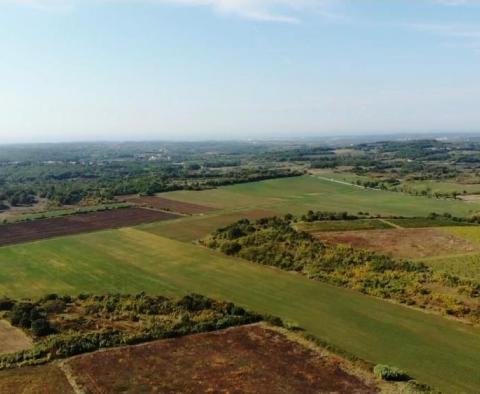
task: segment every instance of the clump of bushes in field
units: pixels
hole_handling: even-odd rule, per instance
[[[376,376],[384,380],[389,381],[407,381],[411,379],[409,375],[404,371],[398,368],[385,365],[379,364],[374,367],[373,371]]]
[[[80,295],[76,297],[65,297],[50,295],[37,301],[22,301],[0,300],[12,324],[29,331],[36,339],[34,347],[29,350],[0,356],[0,369],[29,365],[40,364],[51,360],[115,346],[134,344],[159,339],[176,337],[188,334],[210,331],[272,319],[246,310],[232,303],[218,301],[195,294],[188,295],[178,300],[174,300],[159,296],[151,296],[141,293],[136,295],[111,294],[107,295]],[[278,325],[282,322],[275,320]]]
[[[284,218],[276,217],[260,219],[254,222],[244,219],[218,230],[208,238],[202,241],[207,247],[219,250],[228,255],[232,255],[264,265],[274,266],[284,270],[298,272],[312,279],[319,280],[340,286],[351,288],[370,295],[393,300],[409,305],[435,310],[460,318],[466,318],[480,323],[480,307],[475,298],[479,296],[480,285],[470,281],[461,280],[455,277],[435,273],[428,267],[422,263],[395,260],[389,257],[372,252],[343,245],[332,245],[324,243],[305,232],[294,229],[294,219],[290,215]],[[451,295],[449,291],[445,291],[446,287],[455,288],[462,296]],[[464,302],[465,295],[470,296],[471,302]]]
[[[309,210],[306,214],[301,216],[301,220],[307,222],[321,221],[330,220],[330,221],[337,220],[356,220],[360,219],[360,216],[364,217],[370,215],[359,212],[358,215],[352,215],[347,212],[337,212],[321,211],[317,211]]]

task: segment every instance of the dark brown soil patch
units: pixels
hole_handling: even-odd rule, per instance
[[[93,231],[131,226],[139,224],[178,218],[176,214],[138,208],[125,208],[74,215],[56,218],[45,219],[19,223],[0,225],[0,246],[37,240],[66,235],[70,235]]]
[[[89,393],[208,393],[299,393],[303,394],[331,392],[342,393],[376,393],[377,389],[345,371],[338,360],[331,359],[288,339],[281,333],[259,326],[248,326],[212,333],[189,336],[176,339],[160,341],[144,345],[116,349],[75,357],[67,362],[79,386]]]
[[[128,202],[133,203],[138,205],[152,208],[157,209],[170,211],[188,215],[199,214],[215,211],[215,208],[208,207],[200,205],[177,201],[163,198],[159,197],[152,196],[150,197],[130,197],[125,200]]]

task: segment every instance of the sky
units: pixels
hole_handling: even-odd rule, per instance
[[[103,140],[284,138],[348,134],[439,132],[480,132],[480,0],[0,0],[0,143]]]

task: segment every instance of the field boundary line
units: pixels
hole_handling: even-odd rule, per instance
[[[392,227],[398,229],[404,229],[404,227],[402,227],[399,225],[391,222],[387,220],[382,218],[379,218],[377,219],[384,223],[391,226]]]
[[[58,366],[65,376],[68,382],[75,394],[87,394],[87,392],[83,390],[77,382],[75,378],[74,374],[71,368],[67,363],[67,361],[63,361],[59,363],[58,362]]]

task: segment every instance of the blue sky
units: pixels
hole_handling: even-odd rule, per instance
[[[480,1],[472,0],[116,0],[0,0],[0,142],[55,141],[105,139],[171,139],[284,137],[343,134],[436,131],[480,131]]]

